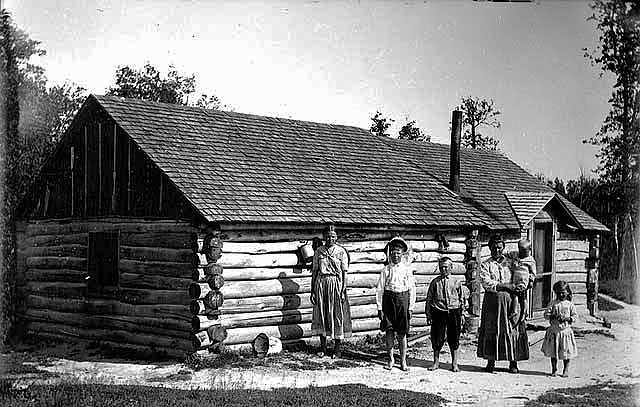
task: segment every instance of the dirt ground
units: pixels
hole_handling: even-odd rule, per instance
[[[518,406],[551,389],[577,387],[606,382],[617,383],[640,383],[640,351],[636,348],[640,338],[640,307],[628,306],[623,309],[601,312],[612,324],[611,330],[599,333],[588,333],[599,327],[584,320],[576,331],[579,355],[572,362],[571,378],[549,377],[549,362],[540,351],[541,342],[531,345],[531,359],[520,363],[521,374],[511,374],[506,371],[508,362],[498,362],[496,372],[491,374],[482,371],[485,362],[475,356],[475,344],[472,338],[465,339],[461,348],[461,373],[449,372],[449,353],[442,354],[441,370],[430,372],[432,354],[428,338],[413,345],[410,350],[409,373],[396,369],[389,371],[383,369],[384,361],[382,357],[371,361],[350,357],[335,361],[329,358],[320,358],[307,352],[289,352],[258,362],[250,360],[236,360],[228,366],[195,370],[185,364],[169,362],[146,363],[104,358],[95,350],[66,345],[58,345],[40,349],[26,348],[0,354],[0,377],[17,379],[17,386],[26,386],[35,382],[57,383],[62,381],[160,386],[184,389],[198,389],[220,388],[224,389],[323,386],[336,384],[359,383],[372,387],[402,389],[438,394],[450,401],[449,405]],[[540,337],[543,331],[530,335],[533,340]]]

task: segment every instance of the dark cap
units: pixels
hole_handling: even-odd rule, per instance
[[[499,243],[503,243],[504,245],[504,241],[501,234],[499,233],[495,233],[490,236],[488,244],[490,245]]]
[[[324,233],[336,232],[335,225],[333,224],[327,224],[323,230],[323,234]]]

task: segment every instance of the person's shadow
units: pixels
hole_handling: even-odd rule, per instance
[[[483,364],[486,361],[482,360],[479,364],[465,364],[459,363],[459,367],[461,371],[468,372],[485,373]],[[412,358],[407,358],[409,365],[428,369],[433,365],[433,361],[431,360]],[[521,366],[519,366],[520,375],[539,376],[547,376],[550,375],[546,372],[539,371],[523,370]],[[438,370],[443,370],[450,371],[452,366],[450,361],[441,361]],[[495,373],[504,372],[508,372],[508,365],[503,367],[495,367]]]
[[[432,360],[413,358],[408,357],[407,359],[409,366],[419,367],[429,369],[433,364]],[[459,367],[461,371],[474,372],[482,372],[484,371],[482,366],[478,365],[460,364],[459,362]],[[444,361],[440,361],[438,370],[443,370],[450,371],[452,366],[450,361],[448,362]]]
[[[302,314],[299,307],[302,305],[302,300],[299,294],[300,285],[284,272],[280,272],[278,276],[278,281],[282,287],[282,293],[283,303],[282,316],[277,323],[281,341],[293,340],[302,338],[304,333],[300,325],[302,322]],[[295,267],[293,272],[303,274],[304,269]]]
[[[280,272],[278,276],[278,281],[282,288],[283,307],[282,312],[282,316],[279,320],[278,324],[278,328],[281,340],[292,341],[302,339],[304,335],[304,331],[300,324],[310,322],[312,315],[312,305],[309,300],[303,301],[300,290],[301,286],[294,278],[288,277],[286,272]],[[308,259],[305,259],[300,251],[297,251],[298,263],[293,269],[293,276],[309,277],[312,266]],[[316,237],[312,239],[312,248],[314,253],[323,243],[320,238]],[[304,314],[301,310],[302,306],[305,310]]]

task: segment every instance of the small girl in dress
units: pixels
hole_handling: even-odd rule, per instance
[[[550,303],[544,314],[545,319],[550,319],[550,325],[546,332],[542,347],[542,351],[544,355],[551,358],[552,376],[557,376],[557,360],[562,358],[564,366],[562,377],[568,377],[570,359],[574,358],[577,354],[577,349],[574,335],[571,325],[577,320],[577,314],[575,306],[571,301],[572,293],[568,283],[562,280],[556,282],[553,286],[553,290],[556,295],[556,299]]]

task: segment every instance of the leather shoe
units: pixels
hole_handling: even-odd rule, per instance
[[[493,373],[495,368],[495,362],[493,361],[488,361],[486,366],[484,369],[485,371],[489,373]]]

